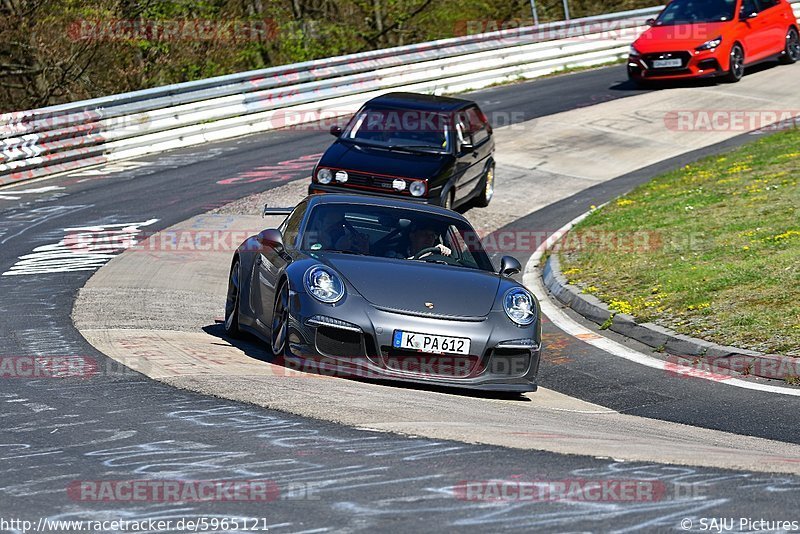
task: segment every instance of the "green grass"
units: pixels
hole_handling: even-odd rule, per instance
[[[604,301],[614,310],[631,314],[640,322],[651,321],[682,333],[725,344],[767,352],[800,356],[800,145],[800,130],[794,129],[769,136],[724,155],[709,158],[656,178],[592,214],[569,234],[560,255],[565,276],[575,284]]]

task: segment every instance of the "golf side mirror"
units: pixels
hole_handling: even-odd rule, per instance
[[[521,265],[518,260],[510,256],[503,256],[501,260],[501,264],[499,272],[501,276],[509,277],[514,275],[520,273],[522,269]]]
[[[340,137],[343,131],[342,127],[337,125],[333,125],[330,129],[330,134],[336,137]]]

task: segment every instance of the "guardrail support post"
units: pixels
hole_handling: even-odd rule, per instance
[[[538,26],[539,25],[539,21],[538,14],[535,2],[535,0],[530,0],[531,9],[533,20],[534,26]]]

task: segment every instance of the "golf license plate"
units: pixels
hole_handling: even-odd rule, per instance
[[[673,68],[682,66],[682,59],[667,59],[665,60],[653,60],[653,68]]]
[[[444,336],[395,330],[393,340],[393,347],[408,350],[416,350],[429,353],[469,355],[470,345],[470,338],[465,338]]]

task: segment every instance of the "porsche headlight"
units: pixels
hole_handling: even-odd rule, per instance
[[[504,309],[508,317],[516,324],[522,326],[528,326],[535,320],[536,314],[536,306],[533,296],[523,288],[518,287],[508,290],[503,298],[503,303]]]
[[[720,46],[722,42],[722,36],[712,39],[699,46],[695,49],[698,51],[712,50]]]
[[[304,279],[305,287],[308,293],[321,302],[331,304],[337,302],[344,296],[345,290],[344,285],[341,279],[333,270],[321,265],[317,265],[308,269],[305,274]]]
[[[640,56],[641,54],[637,49],[634,44],[632,44],[629,49],[629,55],[632,56]]]
[[[333,176],[331,170],[326,168],[321,168],[317,173],[317,181],[321,184],[328,184],[332,182]]]

